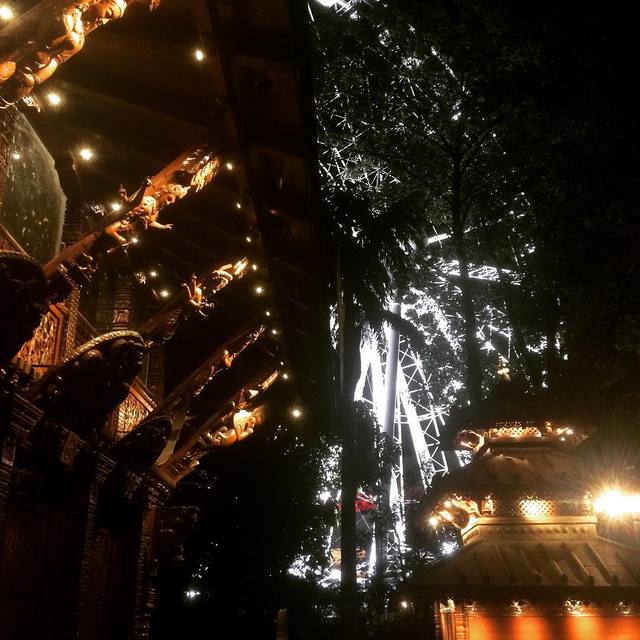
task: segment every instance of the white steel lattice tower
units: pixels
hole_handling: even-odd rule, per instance
[[[403,575],[403,557],[407,549],[406,534],[406,521],[405,468],[414,456],[423,492],[428,489],[436,475],[447,473],[447,464],[444,454],[440,448],[440,430],[444,422],[445,415],[441,408],[436,407],[429,390],[429,379],[425,375],[422,363],[406,339],[391,327],[387,327],[385,344],[381,344],[371,335],[361,346],[361,374],[355,393],[355,399],[368,403],[372,408],[381,426],[381,431],[394,441],[398,454],[392,467],[388,486],[384,488],[382,499],[387,502],[392,517],[389,531],[377,532],[378,544],[373,543],[369,561],[370,573],[377,560],[375,549],[385,554],[385,573],[397,576]],[[401,305],[396,303],[390,308],[394,314],[401,315]]]

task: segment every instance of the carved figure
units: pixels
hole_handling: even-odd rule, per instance
[[[98,337],[79,347],[73,355],[60,365],[52,368],[35,384],[31,392],[33,402],[45,410],[46,414],[66,424],[82,433],[102,426],[108,415],[128,396],[132,381],[142,368],[144,349],[143,341],[136,331],[114,331]]]
[[[42,26],[35,35],[31,36],[9,56],[4,60],[0,60],[0,105],[8,106],[21,99],[27,98],[36,86],[44,82],[53,75],[58,68],[83,48],[87,34],[113,20],[122,17],[130,0],[85,0],[85,2],[72,1],[60,8],[57,14],[42,16]],[[149,5],[150,10],[156,9],[161,0],[150,0]]]
[[[150,227],[165,230],[171,230],[173,225],[160,223],[157,216],[167,206],[186,196],[191,189],[198,190],[202,185],[201,177],[205,175],[207,181],[214,177],[220,165],[220,159],[207,149],[197,149],[178,158],[152,179],[147,178],[139,189],[130,197],[121,186],[119,193],[123,205],[121,209],[104,217],[95,228],[44,266],[44,273],[51,283],[51,289],[57,301],[64,299],[74,287],[85,285],[98,265],[98,257],[126,248],[133,239]],[[196,180],[198,187],[191,184],[195,176],[202,176]]]

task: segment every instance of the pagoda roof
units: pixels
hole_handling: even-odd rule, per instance
[[[589,516],[557,518],[552,523],[538,524],[517,523],[507,518],[481,518],[465,537],[468,542],[465,547],[425,570],[413,583],[420,590],[428,589],[441,594],[478,595],[490,587],[492,595],[500,593],[501,589],[520,592],[563,589],[572,592],[599,589],[635,591],[640,595],[640,550],[608,540],[596,535],[596,519]]]

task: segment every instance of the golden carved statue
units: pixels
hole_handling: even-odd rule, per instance
[[[77,242],[64,250],[42,268],[50,281],[57,275],[78,284],[87,280],[91,273],[97,266],[96,256],[125,248],[149,227],[165,230],[171,230],[173,225],[160,223],[158,217],[165,208],[183,198],[192,191],[199,191],[218,174],[221,164],[220,157],[207,148],[197,148],[180,156],[152,178],[147,178],[143,184],[131,197],[121,187],[120,192],[122,208],[104,217],[94,228]]]
[[[8,106],[26,97],[38,86],[52,76],[59,67],[84,47],[86,35],[111,21],[122,17],[129,3],[138,0],[86,0],[82,2],[67,2],[60,1],[42,2],[23,17],[32,17],[37,25],[35,32],[22,37],[22,42],[13,43],[13,49],[0,57],[0,106]],[[146,0],[150,10],[154,10],[159,4],[160,0]],[[11,40],[11,32],[6,37]]]

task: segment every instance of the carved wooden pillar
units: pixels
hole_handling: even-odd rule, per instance
[[[160,402],[164,397],[164,377],[165,373],[164,366],[164,347],[152,348],[149,354],[149,363],[147,383],[147,387],[151,392],[156,402]]]
[[[91,590],[91,567],[94,538],[96,533],[95,522],[99,492],[115,465],[114,461],[99,453],[93,453],[93,460],[83,460],[80,465],[85,468],[79,470],[78,487],[65,506],[65,519],[64,534],[61,547],[58,551],[64,558],[65,573],[60,578],[60,592],[55,610],[57,618],[52,630],[56,638],[74,640],[79,637],[83,618],[90,614],[91,601],[88,595]]]
[[[142,506],[142,520],[139,534],[136,573],[134,624],[132,636],[133,640],[148,640],[150,631],[151,618],[155,602],[155,589],[154,580],[156,573],[156,561],[154,557],[152,544],[154,535],[157,510],[165,503],[169,496],[169,490],[167,486],[153,477],[147,476],[144,481],[144,492]]]

